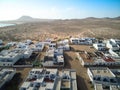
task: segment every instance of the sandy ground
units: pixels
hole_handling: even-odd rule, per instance
[[[68,51],[70,52],[65,52],[65,68],[64,66],[65,70],[67,67],[67,69],[72,68],[70,69],[75,69],[77,73],[77,82],[78,90],[94,90],[94,88],[92,88],[92,84],[89,83],[89,81],[90,81],[88,76],[87,73],[87,68],[86,68],[82,66],[77,58],[77,57],[74,51]],[[85,50],[91,52],[95,51],[93,50],[95,49],[89,49],[89,46],[79,45],[72,45],[73,48],[79,50]]]
[[[11,41],[11,40],[15,40],[17,41],[26,39],[39,40],[41,41],[46,39],[47,38],[58,38],[56,39],[69,38],[70,36],[77,37],[88,37],[105,38],[120,38],[120,34],[119,36],[120,30],[120,20],[114,19],[115,20],[111,19],[80,19],[78,20],[57,20],[49,22],[34,22],[28,23],[30,22],[23,24],[19,24],[15,26],[11,26],[2,28],[0,28],[0,39]]]

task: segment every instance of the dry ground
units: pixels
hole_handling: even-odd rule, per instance
[[[15,26],[11,26],[2,28],[0,28],[0,39],[11,41],[12,40],[20,40],[29,39],[27,38],[34,40],[43,40],[47,38],[55,38],[57,37],[58,39],[65,38],[70,38],[68,37],[73,36],[77,37],[78,36],[83,37],[87,36],[88,37],[94,37],[101,38],[99,37],[106,38],[120,38],[120,20],[114,19],[78,19],[74,20],[58,20],[47,22],[33,22],[29,23],[21,24]]]
[[[6,87],[1,90],[19,90],[19,88],[22,84],[28,75],[28,72],[32,69],[30,68],[17,68],[16,70],[17,72],[13,79],[8,83],[4,86]]]
[[[93,52],[96,51],[92,48],[89,47],[91,46],[79,45],[71,45],[71,46],[74,50],[73,51],[65,52],[65,68],[70,69],[68,68],[75,69],[77,73],[77,82],[78,90],[93,90],[94,89],[92,85],[93,84],[90,84],[89,80],[90,81],[88,76],[87,73],[87,68],[86,68],[82,66],[77,58],[76,53],[75,55],[75,50],[81,50],[81,51],[85,50],[89,52]]]
[[[95,49],[91,47],[93,46],[85,45],[71,45],[71,49],[73,49],[75,51],[85,51],[90,52],[94,52],[95,50]]]

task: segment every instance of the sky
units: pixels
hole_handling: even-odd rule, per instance
[[[12,20],[17,19],[22,16],[24,15],[26,16],[30,16],[35,18],[48,19],[79,19],[89,17],[96,17],[100,18],[105,17],[115,17],[120,16],[120,0],[0,0],[0,21],[3,20]]]

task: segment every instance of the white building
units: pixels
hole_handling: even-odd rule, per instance
[[[46,51],[46,55],[44,57],[44,61],[42,63],[43,66],[46,67],[63,67],[64,66],[64,62],[63,49],[58,49],[50,48]]]
[[[34,45],[33,46],[31,49],[34,51],[42,51],[44,48],[44,43],[40,42]]]
[[[79,44],[79,38],[70,38],[70,42],[73,44]]]
[[[15,64],[20,58],[21,54],[17,52],[13,51],[5,50],[1,52],[0,55],[0,66],[13,66],[13,64]]]
[[[59,66],[60,65],[64,66],[64,56],[62,55],[57,55],[56,58],[56,62]]]
[[[0,66],[13,66],[16,62],[22,58],[29,58],[31,56],[32,52],[32,50],[27,49],[29,50],[14,49],[16,50],[4,50],[1,52],[0,53]]]
[[[57,43],[57,48],[60,49],[66,50],[70,50],[69,41],[68,39],[64,39],[66,40],[62,40],[58,42]]]
[[[119,46],[114,39],[111,39],[107,41],[106,46],[108,48],[114,50],[119,50]]]
[[[97,56],[93,53],[89,54],[89,53],[85,51],[86,52],[78,52],[76,53],[77,57],[79,60],[81,64],[81,65],[85,66],[89,66],[100,65],[104,65],[106,63],[105,60],[104,60],[100,57]]]
[[[120,46],[120,39],[112,39],[110,40]]]
[[[54,57],[54,49],[50,48],[52,49],[48,49],[46,52],[45,56],[44,57],[44,61],[43,59],[42,65],[45,67],[53,67],[54,65],[55,58]]]
[[[22,85],[19,90],[54,90],[56,80],[58,71],[57,69],[32,69],[29,73],[29,74],[26,80]]]
[[[25,41],[25,44],[28,45],[32,44],[32,40],[29,39]]]
[[[49,48],[54,48],[55,50],[56,46],[56,43],[50,43],[49,46]]]
[[[120,88],[116,85],[111,85],[106,87],[105,85],[99,84],[95,84],[94,87],[95,90],[119,90]]]
[[[54,53],[55,56],[59,55],[63,55],[63,49],[56,49],[55,48]]]
[[[115,76],[111,71],[109,68],[105,67],[91,67],[87,69],[87,72],[91,82],[94,84],[100,84],[108,86],[113,85],[117,85],[118,84]]]
[[[106,50],[106,45],[103,43],[97,43],[93,44],[93,47],[97,50],[99,51]]]
[[[113,58],[119,58],[120,60],[120,50],[115,50],[109,49],[109,52]]]
[[[6,44],[9,46],[14,46],[18,43],[14,42],[10,42]]]
[[[62,49],[66,51],[70,50],[70,48],[69,44],[64,44],[66,45],[60,45],[56,48],[61,49]]]
[[[29,73],[29,74],[26,79],[25,81],[19,89],[20,90],[77,90],[76,74],[76,71],[74,70],[65,70],[58,72],[58,70],[56,69],[47,69],[43,68],[45,69],[32,69]]]
[[[83,37],[85,38],[70,38],[70,42],[73,44],[77,44],[86,45],[90,45],[94,43],[95,39],[96,38]]]
[[[119,58],[120,60],[120,45],[119,47],[120,40],[116,39],[109,39],[111,40],[107,41],[106,45],[108,49],[109,47],[109,52],[114,59]]]
[[[17,48],[22,49],[28,49],[29,47],[30,46],[24,43],[20,42],[17,44]]]
[[[5,83],[9,82],[13,77],[16,73],[16,70],[10,69],[0,69],[0,90],[1,90],[2,86],[6,84]]]
[[[69,44],[69,40],[67,39],[63,39],[65,40],[62,40],[56,43],[59,45],[64,45]]]
[[[22,58],[26,58],[25,59],[29,58],[32,54],[33,51],[29,49],[28,49],[26,50],[25,50]]]
[[[59,76],[61,80],[57,82],[59,83],[58,86],[59,84],[59,89],[58,87],[55,89],[53,90],[77,90],[77,86],[76,77],[76,71],[71,69],[66,69],[68,70],[63,70],[59,72]]]

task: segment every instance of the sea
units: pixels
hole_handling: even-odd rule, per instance
[[[4,23],[0,23],[0,27],[12,26],[16,24]]]

